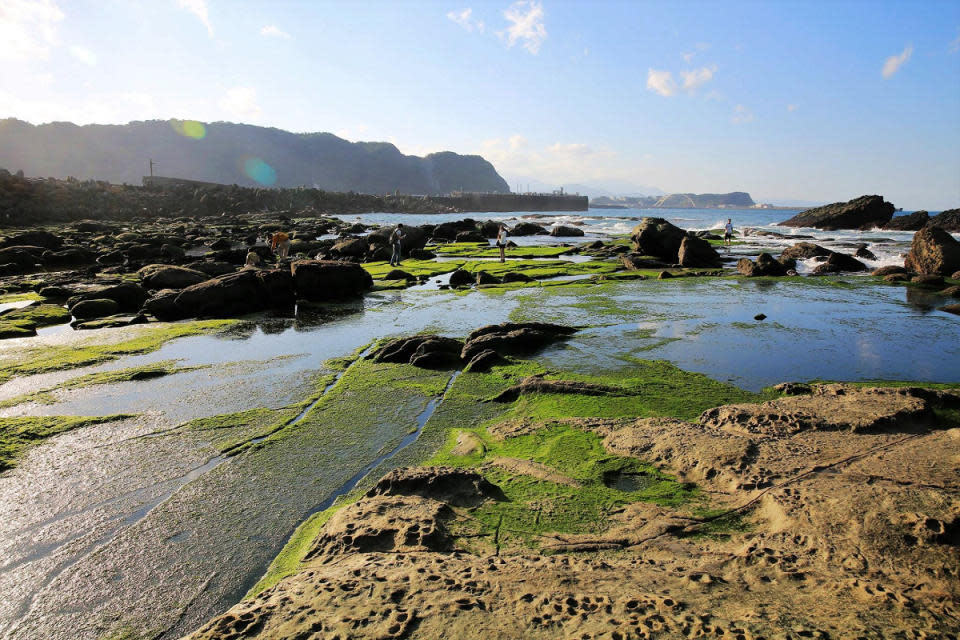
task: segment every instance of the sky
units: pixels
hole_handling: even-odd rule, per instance
[[[415,1],[199,0],[0,0],[0,115],[33,122],[117,123],[166,118],[242,122],[301,132],[329,131],[349,140],[387,140],[409,155],[445,150],[485,156],[514,189],[527,183],[607,185],[621,191],[654,186],[667,192],[749,192],[759,201],[845,201],[863,194],[879,193],[899,207],[934,211],[960,206],[960,2],[929,0],[903,2],[822,0],[817,2],[492,0]]]

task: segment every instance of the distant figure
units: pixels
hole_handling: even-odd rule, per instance
[[[288,234],[277,230],[271,237],[271,250],[276,253],[281,259],[285,259],[288,255],[291,243]]]
[[[724,245],[730,245],[732,242],[733,228],[732,221],[729,217],[725,226],[724,241]]]
[[[246,255],[245,266],[253,268],[259,267],[261,263],[261,259],[258,253],[251,248]]]
[[[402,224],[397,224],[396,228],[390,233],[389,240],[392,252],[390,262],[390,266],[399,266],[402,258],[401,253],[401,240],[405,237]]]
[[[500,259],[501,264],[505,262],[505,249],[507,241],[508,232],[505,224],[500,224],[496,240],[496,245],[499,249]]]

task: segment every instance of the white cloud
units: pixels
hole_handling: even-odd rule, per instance
[[[70,47],[69,51],[72,56],[85,64],[92,66],[96,65],[97,61],[97,57],[95,53],[83,47],[76,45]]]
[[[501,37],[506,33],[507,46],[511,47],[518,42],[522,42],[522,46],[532,54],[537,55],[544,41],[548,36],[544,23],[544,11],[541,3],[531,0],[519,0],[504,11],[504,16],[511,24],[504,32],[500,32]]]
[[[446,17],[466,30],[471,33],[475,28],[478,32],[484,32],[485,28],[483,21],[473,19],[472,14],[472,8],[466,8],[458,11],[451,11],[446,14]]]
[[[267,25],[261,28],[260,33],[263,36],[284,39],[289,39],[291,38],[290,34],[282,30],[275,25]]]
[[[738,104],[734,109],[734,114],[731,119],[731,122],[735,124],[743,124],[752,122],[754,119],[754,113],[742,104]]]
[[[648,75],[646,87],[650,90],[666,97],[672,96],[677,91],[677,86],[670,71],[659,71],[652,68],[648,70]]]
[[[900,68],[904,64],[910,59],[913,50],[912,45],[908,45],[901,54],[887,58],[882,69],[882,74],[884,78],[891,78]]]
[[[682,54],[682,57],[687,64],[690,64],[694,58],[695,58],[696,54],[695,52],[686,52]]]
[[[48,58],[51,47],[57,43],[57,28],[64,15],[53,0],[1,0],[0,5],[0,55],[0,60],[17,61]]]
[[[523,135],[517,134],[506,139],[498,138],[482,142],[478,153],[493,164],[502,175],[535,175],[540,179],[557,183],[572,182],[624,174],[624,166],[615,152],[603,149],[597,149],[587,144],[558,142],[544,146],[531,146]]]
[[[226,94],[219,102],[219,106],[231,116],[243,120],[248,120],[256,118],[263,112],[257,102],[257,96],[254,88],[238,86],[229,89]]]
[[[686,71],[681,71],[680,75],[683,79],[683,89],[692,92],[701,86],[712,80],[717,68],[715,65],[710,67],[704,67],[697,69]]]
[[[177,5],[181,8],[195,15],[206,28],[210,37],[214,38],[214,32],[209,20],[209,14],[206,0],[177,0]]]
[[[787,111],[789,112],[793,112],[797,110],[798,109],[798,105],[794,104],[788,104],[787,107]]]

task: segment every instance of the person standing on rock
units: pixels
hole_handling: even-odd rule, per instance
[[[389,241],[392,251],[390,262],[390,266],[399,266],[401,262],[401,240],[405,235],[402,229],[402,224],[397,224],[396,228],[391,233],[389,237]]]
[[[500,259],[501,264],[505,262],[505,249],[507,241],[508,232],[505,224],[500,224],[497,235],[496,241],[496,245],[499,249]]]
[[[727,245],[733,244],[732,243],[733,228],[732,221],[729,217],[724,228],[724,244]]]
[[[271,237],[271,249],[273,252],[278,253],[279,258],[283,259],[287,258],[291,243],[288,234],[277,230]]]

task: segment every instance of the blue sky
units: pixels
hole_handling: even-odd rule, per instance
[[[652,185],[667,191],[722,192],[745,189],[759,199],[846,200],[865,193],[881,193],[899,207],[935,210],[960,206],[960,2],[579,2],[569,1],[339,2],[211,0],[0,0],[0,115],[34,122],[121,123],[132,120],[177,118],[245,122],[296,131],[330,131],[350,140],[386,140],[417,156],[440,150],[482,154],[514,187],[525,182]]]

